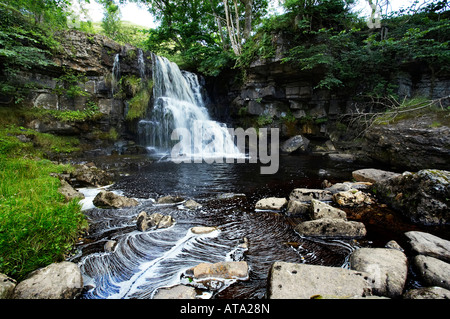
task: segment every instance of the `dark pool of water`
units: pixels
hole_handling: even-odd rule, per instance
[[[332,182],[351,180],[351,172],[359,167],[346,163],[332,162],[320,156],[281,156],[279,173],[273,175],[260,175],[260,164],[180,164],[154,159],[154,163],[128,166],[128,175],[118,180],[113,189],[122,191],[124,195],[139,198],[141,204],[136,208],[113,210],[93,209],[86,212],[91,224],[90,233],[78,247],[80,253],[72,259],[80,264],[85,281],[86,289],[83,298],[151,298],[158,288],[180,283],[186,270],[202,262],[218,262],[228,260],[244,237],[249,240],[249,250],[240,258],[248,262],[250,269],[250,276],[248,280],[216,287],[210,291],[214,298],[265,298],[268,271],[273,262],[281,261],[346,267],[348,255],[358,247],[383,245],[390,239],[398,239],[408,226],[396,232],[391,219],[402,222],[397,216],[373,224],[367,219],[368,236],[363,240],[316,240],[301,237],[293,231],[297,217],[275,212],[259,212],[254,209],[257,200],[268,196],[287,197],[295,187],[319,188],[324,178]],[[137,232],[135,218],[143,209],[148,213],[157,212],[175,217],[176,224],[168,229]],[[204,207],[194,211],[172,206],[155,205],[151,199],[174,194],[199,201]],[[207,235],[195,236],[188,230],[195,226],[217,226],[219,231]],[[105,252],[104,245],[109,240],[113,240],[118,244],[113,252]],[[217,196],[231,193],[246,195],[222,199]],[[367,218],[363,213],[350,212],[356,219]],[[112,164],[102,160],[103,166]]]

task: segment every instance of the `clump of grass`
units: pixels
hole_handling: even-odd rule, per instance
[[[80,232],[87,224],[77,199],[66,203],[63,196],[57,191],[60,186],[59,178],[51,177],[50,173],[63,173],[72,169],[70,165],[58,165],[48,160],[42,159],[46,153],[68,153],[78,150],[79,141],[76,137],[58,136],[39,132],[20,126],[23,122],[33,118],[33,110],[15,110],[7,108],[0,108],[0,116],[4,115],[0,120],[0,272],[19,280],[23,279],[29,272],[54,262],[62,260],[77,239]]]
[[[35,160],[24,158],[5,156],[3,153],[0,158],[0,271],[18,280],[22,279],[30,272],[53,262],[62,260],[76,239],[82,227],[87,224],[76,199],[66,204],[62,195],[57,192],[61,182],[56,178],[51,177],[49,173],[61,173],[70,169],[69,166],[54,164],[47,160]]]
[[[3,154],[8,154],[14,156],[24,156],[45,157],[45,154],[53,153],[64,154],[72,153],[80,150],[79,146],[80,142],[77,137],[69,136],[57,136],[52,134],[36,132],[36,131],[19,126],[13,125],[9,125],[6,127],[0,127],[0,152]],[[29,142],[22,142],[16,137],[22,135],[29,139]]]

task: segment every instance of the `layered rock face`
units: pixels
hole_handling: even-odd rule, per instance
[[[152,70],[151,53],[143,51],[130,45],[121,45],[102,35],[90,35],[79,31],[71,30],[60,34],[61,42],[61,50],[52,56],[54,65],[44,69],[34,69],[21,72],[18,78],[21,84],[31,88],[29,93],[22,103],[24,106],[54,110],[60,110],[83,111],[95,109],[102,114],[87,122],[48,120],[35,119],[27,126],[40,132],[62,135],[82,135],[93,140],[103,133],[107,134],[113,128],[121,136],[126,132],[128,123],[125,121],[128,103],[136,93],[136,82],[144,80],[151,80]]]
[[[450,127],[446,125],[436,115],[431,114],[421,117],[404,120],[394,124],[373,126],[365,133],[366,145],[364,152],[374,159],[387,164],[393,167],[404,168],[412,170],[419,170],[423,168],[431,167],[437,169],[448,169],[448,159],[450,156]]]

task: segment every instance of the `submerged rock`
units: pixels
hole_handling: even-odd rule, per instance
[[[112,192],[101,190],[96,196],[93,201],[94,205],[101,208],[114,208],[133,207],[138,205],[138,201],[132,198],[128,198],[123,196],[118,195]]]
[[[31,273],[28,278],[19,283],[16,287],[14,294],[14,299],[73,299],[81,293],[83,286],[83,281],[80,269],[75,263],[64,261],[64,262],[52,264],[44,268],[39,269]]]
[[[246,197],[246,195],[242,193],[221,193],[223,194],[218,194],[216,197],[216,199],[221,200],[231,200],[235,199],[244,198]]]
[[[304,299],[327,298],[348,298],[357,296],[361,297],[371,295],[371,285],[367,279],[368,275],[362,272],[336,267],[330,267],[315,265],[301,264],[282,262],[275,262],[270,269],[267,295],[271,299]]]
[[[217,227],[198,226],[197,226],[191,228],[191,232],[195,234],[205,234],[210,233],[218,229],[217,228]]]
[[[202,205],[191,199],[187,200],[184,204],[184,206],[185,208],[194,210],[202,207]]]
[[[416,289],[412,289],[405,293],[403,296],[404,299],[450,299],[450,291],[441,287],[424,287]]]
[[[168,195],[160,198],[158,198],[157,203],[160,204],[172,204],[184,201],[184,198],[179,196],[176,196]]]

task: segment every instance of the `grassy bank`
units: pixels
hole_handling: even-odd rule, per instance
[[[0,123],[0,273],[4,273],[16,279],[21,280],[31,271],[57,261],[63,260],[77,238],[82,228],[86,225],[86,221],[76,200],[66,203],[63,196],[57,192],[61,182],[58,178],[52,177],[50,173],[60,173],[71,170],[70,165],[59,165],[43,158],[47,152],[69,152],[76,148],[76,141],[72,138],[61,137],[36,132],[19,126],[13,113],[10,109],[8,124]]]

